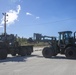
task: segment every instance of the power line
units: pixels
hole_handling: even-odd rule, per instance
[[[55,23],[66,21],[76,19],[76,17],[72,17],[74,18],[70,18],[62,20],[55,21],[51,22],[41,23],[38,24],[34,23],[34,25],[43,25]]]

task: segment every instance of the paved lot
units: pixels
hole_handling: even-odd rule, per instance
[[[32,55],[27,57],[13,57],[10,55],[7,56],[9,57],[5,60],[0,60],[0,75],[76,75],[76,60],[65,59],[65,56],[58,55],[57,57],[52,57],[54,58],[47,59],[43,57],[40,50],[42,49],[40,47],[39,50],[40,48],[39,52],[37,49],[39,48],[35,48],[35,49]]]

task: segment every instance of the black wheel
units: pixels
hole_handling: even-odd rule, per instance
[[[27,48],[26,54],[29,55],[31,55],[31,48]]]
[[[26,49],[25,48],[21,48],[20,51],[19,55],[20,54],[22,56],[26,56]]]
[[[57,56],[58,53],[55,54],[54,52],[53,56]]]
[[[51,48],[47,47],[45,47],[42,52],[43,56],[46,58],[51,58],[53,56],[53,52]]]
[[[7,50],[5,49],[0,49],[0,59],[6,59],[7,57]]]
[[[65,54],[66,58],[71,58],[69,59],[76,58],[76,48],[74,47],[68,47],[67,49],[66,47]]]
[[[58,52],[58,49],[56,49],[53,47],[52,46],[53,56],[57,56]]]
[[[12,50],[11,53],[12,56],[16,56],[16,51],[14,50]]]
[[[16,56],[16,53],[14,53],[10,55],[15,56]]]

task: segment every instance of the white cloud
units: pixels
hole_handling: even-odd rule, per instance
[[[37,16],[37,17],[34,15],[28,12],[26,12],[26,15],[29,16],[36,17],[34,18],[39,19],[41,17]]]
[[[17,11],[18,15],[21,9],[21,6],[19,4],[17,7]]]
[[[32,16],[32,14],[28,12],[26,12],[27,17],[28,16]]]
[[[15,23],[16,20],[18,20],[18,16],[20,12],[21,8],[20,4],[19,6],[18,4],[16,12],[15,10],[10,10],[7,12],[5,12],[9,15],[5,18],[8,20],[7,24],[9,25]],[[1,22],[2,20],[1,25],[4,24],[4,17],[1,19]]]
[[[39,19],[41,17],[36,17],[36,19]]]

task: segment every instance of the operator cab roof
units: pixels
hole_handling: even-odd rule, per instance
[[[60,33],[58,34],[67,33],[72,33],[72,31],[62,31],[57,33]]]

